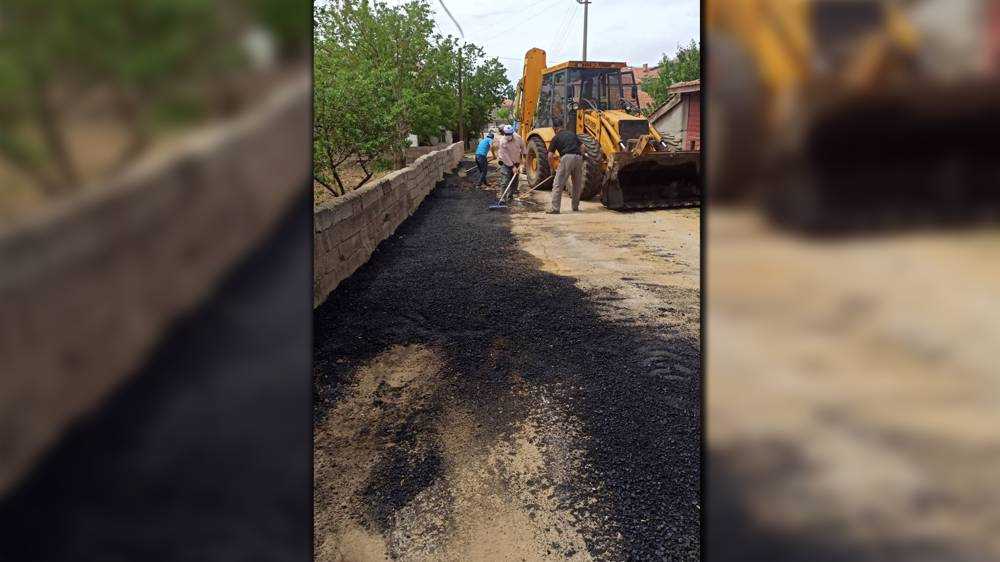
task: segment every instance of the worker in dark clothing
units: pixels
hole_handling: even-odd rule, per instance
[[[570,192],[573,211],[578,211],[582,188],[583,166],[583,159],[580,140],[575,132],[564,128],[561,120],[553,120],[553,127],[556,133],[549,145],[550,166],[554,161],[553,154],[559,153],[559,162],[553,184],[551,205],[546,214],[556,214],[560,212],[562,192],[568,178],[572,180],[572,186]]]

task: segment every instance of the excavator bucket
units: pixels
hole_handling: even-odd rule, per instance
[[[774,191],[767,200],[770,218],[778,223],[807,230],[860,230],[889,228],[907,223],[964,223],[996,219],[1000,214],[1000,146],[993,137],[1000,126],[1000,82],[987,82],[947,85],[930,83],[900,91],[891,90],[850,100],[817,111],[796,154],[798,158],[784,168],[783,182],[774,182]]]
[[[623,210],[688,207],[701,205],[701,175],[700,152],[694,151],[669,152],[663,151],[634,156],[631,152],[616,153],[602,195],[602,203],[610,209]]]

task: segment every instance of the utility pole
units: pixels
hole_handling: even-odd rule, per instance
[[[463,44],[459,49],[458,66],[459,70],[458,81],[458,134],[464,150],[465,148],[464,124],[463,109],[463,78],[462,53],[464,46]]]
[[[465,44],[459,45],[458,64],[458,132],[464,151],[466,140],[464,134],[463,101],[463,77],[462,52]],[[464,41],[464,32],[449,10],[442,0],[439,0],[439,2],[446,13],[456,26],[460,33]]]
[[[583,43],[582,60],[587,62],[587,42],[588,20],[588,8],[591,1],[589,0],[575,0],[580,4],[584,5],[583,33]]]

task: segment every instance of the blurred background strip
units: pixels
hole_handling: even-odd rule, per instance
[[[280,376],[294,389],[299,374],[303,414],[301,432],[306,449],[309,437],[310,229],[290,226],[307,218],[311,153],[309,44],[311,3],[270,0],[109,0],[50,2],[12,0],[0,6],[0,396],[0,513],[18,520],[17,508],[65,494],[64,512],[71,512],[74,499],[89,498],[89,510],[112,509],[116,490],[136,489],[132,477],[166,486],[161,493],[184,498],[186,480],[164,477],[197,460],[183,456],[166,461],[164,451],[197,446],[198,432],[182,427],[159,443],[163,451],[139,439],[98,466],[65,465],[87,457],[66,453],[83,443],[103,443],[129,426],[151,427],[156,417],[176,407],[194,420],[212,410],[217,425],[234,412],[191,398],[218,388],[258,389],[240,402],[251,411],[269,412],[265,388]],[[242,288],[237,275],[249,274],[266,286],[270,267],[302,270],[300,319],[274,314],[268,304],[295,297],[294,277],[284,278],[289,296]],[[290,348],[254,378],[245,358],[254,355],[235,342],[257,342],[268,331]],[[247,444],[249,427],[213,432],[210,423],[202,434]],[[244,315],[243,325],[210,320],[224,301],[230,314]],[[205,480],[226,478],[218,463],[228,460],[206,456]],[[73,551],[84,558],[123,555],[117,549],[86,549]],[[302,453],[304,510],[308,510],[308,449]],[[189,360],[180,364],[156,358],[166,346]],[[142,412],[121,404],[142,395]],[[84,529],[64,527],[61,537],[85,535]],[[199,323],[213,324],[230,332],[197,330]],[[233,305],[232,291],[254,294]],[[141,391],[154,378],[161,392]],[[29,532],[18,539],[24,549],[33,540]],[[218,341],[214,355],[198,350]],[[288,253],[288,246],[301,246],[301,255]],[[123,471],[139,462],[146,470]],[[76,474],[72,481],[51,475]],[[222,487],[227,494],[248,492]],[[258,434],[261,443],[276,443]]]
[[[1000,200],[1000,50],[1000,5],[990,0],[706,0],[708,210],[706,243],[707,425],[707,560],[1000,560],[1000,399],[995,354],[1000,344],[1000,236],[996,222]]]

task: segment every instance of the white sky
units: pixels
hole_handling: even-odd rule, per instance
[[[488,56],[497,57],[508,69],[508,77],[514,86],[521,75],[524,54],[529,48],[536,47],[546,50],[549,65],[572,59],[580,60],[582,52],[583,6],[574,0],[499,0],[490,2],[471,0],[443,0],[465,33],[465,39],[484,48]],[[591,0],[588,19],[588,60],[623,61],[633,66],[656,65],[664,53],[674,54],[678,44],[686,44],[692,39],[700,40],[700,0]],[[439,32],[445,35],[460,36],[458,29],[442,8],[439,0],[430,0]]]

